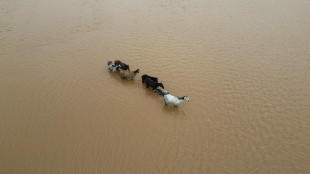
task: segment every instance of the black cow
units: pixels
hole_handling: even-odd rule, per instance
[[[158,83],[158,78],[150,76],[146,74],[142,75],[141,79],[142,77],[142,83],[144,83],[147,78],[149,78],[153,81],[157,83]]]
[[[153,89],[154,90],[158,88],[156,87],[160,87],[159,86],[163,88],[164,90],[164,85],[161,83],[154,82],[152,79],[148,78],[147,77],[144,81],[146,85],[147,89],[150,85]]]

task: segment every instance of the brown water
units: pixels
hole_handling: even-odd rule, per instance
[[[27,173],[204,173],[257,173],[261,174],[280,173],[310,173],[310,4],[309,0],[273,0],[249,1],[241,0],[219,1],[159,0],[65,0],[42,1],[36,0],[1,0],[0,8],[0,174]],[[163,98],[142,85],[140,78],[144,73],[158,77],[172,95],[180,96],[188,95],[191,101],[181,103],[177,109],[164,106]],[[134,81],[121,80],[119,74],[112,74],[107,67],[107,61],[118,59],[129,64],[132,70],[139,68],[140,72]]]

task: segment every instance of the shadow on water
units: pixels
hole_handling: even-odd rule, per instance
[[[163,112],[166,114],[176,116],[181,115],[185,115],[184,111],[180,110],[179,106],[175,107],[174,107],[163,105]]]
[[[142,84],[142,89],[143,87],[145,91],[145,95],[147,95],[147,96],[155,99],[162,98],[164,97],[162,95],[158,95],[157,93],[153,91],[151,87],[147,88],[146,88],[145,84]]]

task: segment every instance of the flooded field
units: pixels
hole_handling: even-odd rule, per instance
[[[220,1],[160,0],[60,0],[50,1],[28,0],[1,0],[0,6],[0,173],[6,174],[45,173],[184,173],[198,173],[269,174],[273,173],[284,174],[309,173],[310,169],[310,10],[310,1],[303,0],[246,1],[242,0]],[[141,83],[143,73],[158,77],[170,94],[181,97],[187,95],[191,102],[183,102],[176,108],[165,106],[163,98]],[[121,60],[130,65],[131,71],[139,68],[140,72],[133,81],[122,80],[119,73],[112,73],[107,66],[107,60]]]

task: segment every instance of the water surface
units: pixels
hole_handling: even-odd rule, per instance
[[[310,169],[310,117],[310,2],[305,0],[245,1],[241,0],[221,1],[157,0],[150,1],[142,0],[127,1],[123,0],[61,0],[49,1],[27,0],[22,1],[10,0],[2,0],[0,6],[0,173],[249,173],[282,173],[308,173]],[[158,77],[172,95],[181,96],[188,95],[191,102],[183,102],[176,108],[165,107],[162,97],[145,88],[140,79],[144,73]],[[114,74],[107,69],[106,61],[119,59],[130,65],[132,70],[139,68],[140,72],[134,81],[121,80],[119,74]]]

